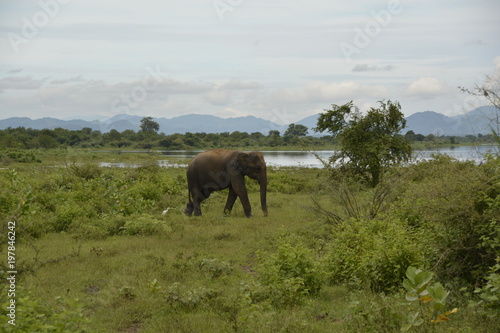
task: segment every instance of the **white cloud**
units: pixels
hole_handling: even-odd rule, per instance
[[[395,70],[396,66],[391,64],[387,65],[379,65],[381,66],[374,65],[370,65],[365,63],[363,64],[358,64],[353,67],[352,72],[357,72],[386,71],[390,71]]]
[[[451,91],[450,87],[444,82],[434,77],[421,77],[410,84],[406,90],[406,95],[426,99],[432,99],[448,93]]]
[[[21,77],[6,77],[0,80],[0,92],[7,89],[12,90],[30,90],[38,88],[42,86],[42,80],[37,80],[30,76],[25,76]]]

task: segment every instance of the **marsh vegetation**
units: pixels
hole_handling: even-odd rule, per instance
[[[405,167],[392,166],[375,186],[361,177],[349,177],[335,169],[268,168],[268,218],[257,212],[249,220],[238,203],[227,217],[222,213],[227,193],[218,191],[203,203],[203,217],[187,217],[181,212],[187,201],[185,168],[160,168],[150,154],[122,154],[119,158],[141,163],[140,168],[99,168],[99,163],[111,156],[86,150],[23,151],[29,161],[12,163],[0,170],[0,212],[3,234],[7,235],[8,221],[16,221],[17,285],[17,314],[15,327],[6,323],[7,300],[1,303],[2,330],[9,332],[365,332],[391,332],[403,330],[419,332],[496,332],[499,326],[499,255],[500,177],[498,156],[486,157],[481,164],[457,161],[445,156]],[[258,208],[259,188],[255,181],[247,180],[251,204]],[[7,258],[7,237],[1,237],[1,258]],[[9,270],[5,259],[0,262],[2,276]],[[2,296],[7,294],[8,285],[2,277]]]

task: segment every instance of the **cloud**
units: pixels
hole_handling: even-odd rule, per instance
[[[387,90],[384,86],[376,85],[375,86],[369,85],[365,85],[352,81],[347,81],[332,83],[321,81],[310,81],[297,91],[290,93],[296,97],[294,98],[302,101],[321,102],[333,103],[334,101],[354,99],[364,97],[371,98],[369,97],[379,98],[388,94]]]
[[[432,99],[450,92],[449,86],[445,83],[434,77],[421,77],[411,83],[408,87],[405,92],[407,96],[416,97],[424,99]]]
[[[497,71],[500,70],[500,56],[498,56],[494,58],[493,62]]]
[[[52,79],[51,84],[63,84],[75,82],[83,82],[84,80],[81,75],[74,77],[65,79],[53,80]]]
[[[8,71],[7,73],[12,74],[21,73],[19,72],[23,71],[23,68],[19,68],[17,69],[13,69]]]
[[[6,77],[0,80],[0,92],[1,92],[7,89],[16,90],[31,90],[40,88],[42,85],[42,80],[36,80],[29,76],[25,76],[23,77]]]
[[[467,46],[484,46],[488,44],[482,40],[478,39],[474,40],[470,40],[465,42],[464,45]]]
[[[357,64],[352,70],[352,72],[361,72],[380,71],[391,71],[395,69],[397,67],[394,65],[390,65],[392,64],[382,66],[370,65],[369,65],[365,63],[363,64]]]
[[[221,86],[225,89],[237,90],[258,89],[262,87],[258,82],[242,82],[242,81],[238,79],[232,78]]]
[[[226,105],[229,101],[229,95],[228,91],[219,89],[215,89],[205,94],[204,96],[207,101],[213,105]]]

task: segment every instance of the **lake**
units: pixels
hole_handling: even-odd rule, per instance
[[[262,151],[267,164],[274,167],[297,167],[322,168],[323,164],[318,159],[315,154],[325,161],[329,159],[335,151],[331,150],[321,150],[314,153],[309,151]],[[469,160],[478,163],[482,161],[486,153],[491,152],[498,152],[497,146],[460,146],[456,147],[447,147],[414,151],[414,157],[418,161],[431,159],[433,154],[445,154],[460,161]],[[158,164],[163,167],[177,166],[182,167],[186,165],[175,163],[175,160],[192,158],[202,151],[160,151],[158,152],[167,158],[157,160]],[[99,166],[108,167],[137,167],[141,165],[123,162],[102,162]],[[146,151],[136,151],[140,153]]]

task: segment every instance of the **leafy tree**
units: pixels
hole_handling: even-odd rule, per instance
[[[292,136],[298,137],[302,137],[307,135],[308,129],[306,126],[299,124],[297,124],[291,123],[288,128],[284,134],[285,137]]]
[[[271,137],[280,137],[280,132],[277,130],[271,130],[268,132],[268,136]]]
[[[380,101],[380,108],[371,108],[364,117],[354,105],[352,101],[340,106],[332,104],[332,109],[320,114],[315,131],[319,132],[328,131],[336,138],[341,149],[331,157],[331,163],[339,163],[341,167],[355,174],[362,175],[373,186],[377,185],[382,175],[384,168],[403,162],[408,161],[411,156],[411,147],[408,141],[398,133],[405,128],[406,122],[399,103]]]
[[[152,117],[143,117],[145,118],[141,119],[141,123],[140,127],[143,132],[148,132],[152,131],[153,132],[158,132],[160,128],[160,127],[158,123],[154,121]]]

